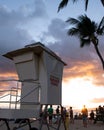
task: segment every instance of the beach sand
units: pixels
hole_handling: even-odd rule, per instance
[[[104,123],[99,121],[100,122],[98,122],[95,124],[94,124],[90,122],[88,124],[87,128],[83,127],[83,123],[82,120],[75,120],[74,124],[70,124],[69,126],[69,130],[104,130]]]
[[[70,124],[69,126],[69,130],[104,130],[104,123],[99,121],[100,122],[98,122],[95,124],[94,124],[90,122],[88,124],[87,128],[83,127],[83,125],[82,120],[76,120],[75,119],[74,124]],[[20,125],[18,124],[17,124],[12,121],[9,122],[10,128],[10,130],[13,130],[14,127],[18,127]],[[7,128],[4,122],[2,121],[0,121],[0,130],[7,130]],[[32,127],[36,127],[39,128],[39,122],[36,121],[32,123],[31,124]],[[29,130],[29,126],[27,126],[29,125],[25,126],[21,128],[20,128],[16,130]],[[43,125],[41,130],[48,130],[47,125],[43,124],[45,125]],[[53,127],[57,128],[57,125],[55,124],[53,124],[51,128],[50,126],[50,130],[54,130],[56,129],[52,128]],[[62,122],[59,130],[65,130],[64,127],[63,123]]]

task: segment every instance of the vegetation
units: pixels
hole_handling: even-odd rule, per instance
[[[64,8],[66,5],[67,7],[67,5],[69,1],[70,0],[62,0],[59,5],[58,10],[59,13],[60,9]],[[85,0],[85,9],[86,11],[88,6],[89,0]],[[103,6],[104,6],[104,0],[100,0]],[[79,0],[72,0],[73,2],[74,3],[78,1]],[[95,2],[95,1],[94,0],[94,2]]]
[[[90,45],[92,43],[94,45],[96,52],[98,55],[102,63],[102,65],[104,70],[104,61],[99,51],[98,47],[99,43],[98,36],[100,35],[104,35],[104,16],[98,25],[97,23],[96,23],[89,18],[85,15],[82,15],[78,17],[78,19],[73,18],[69,18],[66,22],[68,22],[72,25],[73,25],[75,26],[69,29],[68,30],[68,35],[74,36],[73,35],[78,37],[80,40],[80,47],[84,47],[86,45]]]

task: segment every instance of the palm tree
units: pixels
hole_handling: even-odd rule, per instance
[[[90,45],[92,43],[94,45],[96,52],[98,55],[102,63],[103,68],[104,70],[104,61],[99,51],[98,46],[99,42],[98,37],[98,35],[104,35],[104,16],[102,19],[99,24],[95,23],[96,22],[89,20],[91,19],[86,16],[86,15],[82,15],[78,17],[78,19],[73,18],[69,18],[66,22],[68,22],[72,25],[73,25],[75,26],[69,29],[68,30],[68,35],[74,36],[78,36],[78,37],[80,40],[80,47],[84,47],[86,45]]]
[[[70,0],[62,0],[59,5],[58,10],[59,13],[60,9],[64,8],[66,5],[67,7],[67,5],[69,1]],[[85,0],[85,10],[87,10],[89,0]],[[104,0],[100,0],[103,6],[104,6]],[[79,0],[72,0],[73,2],[74,3],[78,1]]]

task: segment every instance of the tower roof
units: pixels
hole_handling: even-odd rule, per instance
[[[44,51],[45,51],[57,59],[57,60],[61,61],[65,66],[67,64],[63,61],[62,60],[59,56],[58,56],[51,50],[41,43],[39,42],[37,42],[32,44],[27,45],[23,48],[9,52],[3,55],[3,56],[12,60],[13,60],[13,57],[20,55],[27,52],[31,52],[31,51],[38,55],[42,53]]]

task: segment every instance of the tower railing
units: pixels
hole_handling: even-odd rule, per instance
[[[40,86],[38,82],[38,81],[30,79],[27,79],[23,81],[12,79],[8,79],[10,80],[0,80],[0,87],[1,85],[0,94],[0,108],[15,109],[19,109],[20,107],[20,103],[31,105],[32,103],[26,102],[22,102],[23,99],[27,97],[32,93],[38,89],[40,88]],[[38,87],[34,88],[27,93],[22,97],[21,96],[21,90],[22,84],[25,82],[37,84],[37,86]],[[38,102],[34,102],[33,100],[33,104],[34,104],[38,105],[40,102],[40,94],[39,95],[39,100]],[[3,86],[6,85],[5,89],[6,88],[5,90]],[[40,93],[40,91],[38,92]],[[7,89],[8,88],[10,89]]]
[[[20,97],[21,89],[21,82],[17,81],[19,80],[12,79],[8,79],[10,80],[0,80],[0,89],[1,87],[0,92],[0,107],[2,108],[3,107],[4,108],[15,109],[19,108],[20,104],[21,103],[17,101],[19,100],[21,96]],[[6,86],[5,88],[4,90],[4,86]]]

